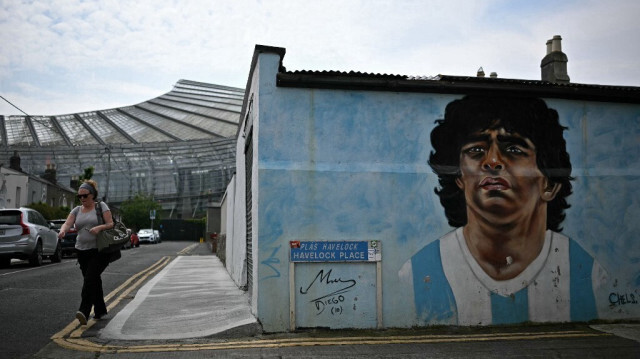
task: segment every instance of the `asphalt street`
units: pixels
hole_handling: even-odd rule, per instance
[[[257,357],[292,358],[326,358],[330,357],[379,358],[411,357],[458,358],[486,357],[491,358],[517,357],[532,358],[544,357],[593,358],[613,357],[620,358],[640,358],[640,323],[604,323],[590,326],[586,324],[538,325],[481,328],[449,327],[375,330],[332,330],[318,329],[300,330],[293,333],[263,333],[258,322],[251,314],[246,292],[239,290],[218,258],[212,254],[206,243],[195,243],[174,256],[165,256],[149,267],[133,276],[105,297],[110,314],[106,320],[91,320],[85,327],[74,321],[51,338],[51,343],[35,354],[34,358],[46,359],[63,358],[251,358]]]

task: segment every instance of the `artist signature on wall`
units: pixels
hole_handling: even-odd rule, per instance
[[[324,270],[320,270],[308,286],[304,289],[300,286],[300,293],[304,295],[308,294],[313,287],[314,291],[324,292],[327,290],[331,290],[331,292],[312,299],[309,302],[314,304],[318,316],[322,313],[329,307],[331,314],[340,314],[343,310],[340,304],[345,301],[344,294],[348,292],[357,284],[355,279],[344,279],[339,277],[335,278],[331,278],[332,269],[329,269],[325,274]]]

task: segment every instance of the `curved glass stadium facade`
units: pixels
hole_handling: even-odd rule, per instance
[[[209,203],[220,201],[227,185],[235,171],[235,143],[244,93],[244,89],[180,80],[169,93],[136,105],[112,109],[56,116],[0,116],[0,163],[8,165],[13,154],[20,156],[20,166],[23,172],[40,176],[48,166],[55,166],[58,185],[68,186],[90,166],[95,168],[93,177],[99,184],[100,195],[110,204],[116,205],[138,194],[149,195],[162,206],[165,218],[190,218],[203,216]]]

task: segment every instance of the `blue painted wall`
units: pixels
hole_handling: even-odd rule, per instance
[[[458,317],[455,300],[442,302],[428,315],[421,311],[420,298],[425,288],[437,292],[447,291],[446,285],[431,282],[430,275],[407,282],[402,271],[416,254],[454,229],[448,225],[438,198],[433,192],[438,180],[427,163],[431,147],[430,136],[435,120],[443,118],[446,104],[462,96],[431,94],[283,88],[274,86],[279,56],[262,56],[260,61],[259,91],[256,144],[258,177],[257,198],[258,211],[256,247],[257,314],[266,331],[280,331],[289,329],[289,240],[382,240],[383,323],[385,327],[404,327],[442,323],[480,325],[529,320],[516,314],[511,315],[489,296],[494,317],[473,322]],[[586,260],[595,260],[606,272],[596,273],[580,282],[569,281],[567,273],[557,275],[561,291],[570,287],[576,301],[579,291],[574,286],[598,284],[603,287],[591,288],[597,318],[640,318],[640,312],[640,219],[640,109],[638,105],[545,99],[548,106],[558,111],[561,124],[569,128],[564,134],[573,167],[574,190],[561,233],[584,250]],[[297,327],[375,328],[375,264],[324,264],[296,264],[296,290],[309,285],[320,272],[358,283],[322,311],[298,292],[295,305]],[[567,302],[570,317],[547,315],[545,321],[592,319],[579,305]],[[316,291],[331,293],[341,282],[326,281]],[[524,299],[507,298],[508,305],[530,305]],[[458,307],[468,302],[458,299]]]

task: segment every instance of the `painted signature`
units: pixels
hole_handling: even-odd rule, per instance
[[[316,276],[313,280],[305,290],[300,286],[300,294],[307,294],[313,285],[317,283],[329,285],[330,284],[338,284],[342,283],[344,286],[332,292],[314,299],[310,300],[310,302],[318,302],[322,301],[327,298],[342,294],[347,292],[356,285],[356,281],[353,279],[349,279],[345,280],[341,278],[331,279],[332,268],[325,275],[324,270],[320,270]]]

